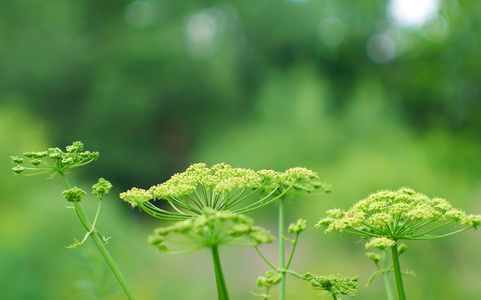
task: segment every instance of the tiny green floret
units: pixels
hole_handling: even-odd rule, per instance
[[[20,166],[24,161],[22,157],[12,156],[12,161],[18,165],[13,168],[14,173],[27,176],[52,173],[58,173],[63,174],[69,169],[85,165],[98,158],[98,152],[93,152],[87,151],[83,152],[83,144],[80,142],[74,142],[73,144],[66,147],[66,153],[57,147],[48,149],[47,151],[33,152],[25,152],[23,156],[30,159],[31,167],[24,166]]]
[[[403,187],[396,191],[383,190],[371,195],[367,198],[358,202],[346,212],[340,209],[332,209],[327,211],[328,216],[322,219],[315,226],[319,228],[324,227],[326,233],[334,231],[343,232],[361,236],[371,240],[366,247],[384,248],[393,246],[397,240],[423,240],[440,238],[461,232],[472,228],[474,229],[481,224],[481,215],[468,215],[463,211],[452,207],[445,199],[437,198],[430,198],[409,188]],[[467,227],[448,233],[439,233],[439,230],[453,223],[458,223]]]
[[[157,228],[148,240],[152,245],[156,246],[159,250],[174,253],[180,253],[208,247],[223,245],[256,246],[260,244],[273,242],[276,239],[270,235],[269,231],[255,225],[252,219],[244,215],[238,214],[228,211],[215,211],[211,209],[206,209],[202,215],[178,222],[170,226]],[[174,244],[183,245],[183,247],[179,247]]]
[[[264,276],[259,276],[256,283],[258,288],[260,289],[269,288],[279,284],[282,279],[282,277],[281,273],[272,271],[268,271],[267,270],[265,278]]]
[[[75,186],[75,187],[72,188],[63,192],[63,194],[66,200],[70,202],[80,202],[82,199],[86,194],[86,192],[80,189]]]
[[[340,295],[355,296],[357,291],[358,285],[358,276],[352,278],[346,277],[339,274],[335,275],[323,276],[312,274],[308,272],[302,276],[302,279],[311,283],[311,285],[314,289],[326,291],[334,295]]]
[[[293,223],[289,225],[288,232],[292,234],[297,234],[305,230],[306,226],[307,220],[303,219],[299,219],[296,223]]]
[[[94,185],[92,187],[92,193],[97,196],[101,196],[105,194],[109,193],[110,189],[112,188],[112,184],[108,181],[103,178],[99,178],[98,182]]]
[[[379,237],[377,238],[372,238],[369,243],[366,243],[365,248],[367,249],[372,247],[381,250],[387,250],[391,247],[395,245],[396,243],[394,240],[386,238],[387,237]]]
[[[226,163],[215,164],[210,168],[204,163],[196,163],[189,166],[184,172],[175,174],[168,180],[163,183],[155,185],[146,190],[135,187],[128,191],[120,194],[121,199],[157,218],[167,220],[178,221],[201,215],[206,208],[219,211],[228,210],[243,214],[254,210],[273,202],[290,191],[301,190],[309,192],[319,189],[328,190],[327,186],[319,181],[316,173],[303,167],[292,168],[283,173],[279,173],[271,170],[263,170],[256,172],[250,169],[235,168]],[[172,207],[172,211],[167,210],[156,206],[149,201],[164,200]],[[248,204],[241,204],[250,200]]]

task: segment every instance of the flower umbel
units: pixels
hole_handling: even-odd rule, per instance
[[[371,239],[366,247],[386,248],[394,245],[397,240],[423,240],[440,238],[461,232],[479,226],[480,215],[467,215],[464,211],[453,208],[445,199],[437,198],[432,198],[408,188],[403,187],[396,191],[383,190],[371,195],[367,198],[358,202],[347,211],[336,209],[327,211],[328,216],[317,222],[316,227],[324,227],[326,233],[334,231],[345,232]],[[438,232],[448,225],[456,222],[467,226],[456,231],[445,233]]]
[[[77,141],[66,147],[66,153],[59,148],[50,148],[46,151],[34,152],[27,152],[23,154],[24,157],[29,159],[30,166],[25,166],[25,159],[16,156],[12,156],[12,162],[18,165],[12,168],[15,174],[19,174],[28,176],[52,173],[63,173],[69,169],[85,165],[98,158],[100,154],[97,152],[83,151],[84,147],[82,142]]]
[[[323,276],[312,274],[308,272],[302,276],[302,279],[311,283],[311,285],[314,289],[323,290],[335,295],[342,295],[355,296],[357,291],[358,285],[358,276],[352,278],[346,277],[339,274],[335,275]]]
[[[231,245],[252,246],[256,246],[260,244],[273,242],[276,239],[266,230],[254,225],[253,220],[245,215],[235,213],[228,211],[216,211],[208,208],[203,214],[189,219],[177,222],[171,226],[158,228],[154,232],[149,238],[149,242],[160,250],[175,253],[180,253],[194,250],[202,248],[228,244]],[[183,245],[183,247],[171,248],[173,244]]]
[[[320,182],[315,172],[302,168],[292,168],[283,173],[279,173],[271,170],[263,170],[256,172],[249,169],[235,168],[225,163],[217,164],[209,168],[203,163],[196,163],[187,168],[185,172],[175,174],[164,183],[153,186],[147,190],[135,188],[120,194],[120,198],[129,203],[133,208],[137,206],[151,215],[160,219],[176,221],[183,220],[202,214],[206,208],[213,209],[219,211],[228,210],[243,214],[267,205],[292,190],[298,190],[311,191],[322,188],[327,191],[327,185]],[[165,200],[172,207],[173,211],[162,209],[152,204],[150,200]],[[249,199],[249,204],[240,205]]]

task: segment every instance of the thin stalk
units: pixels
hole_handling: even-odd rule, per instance
[[[383,276],[387,297],[388,300],[394,300],[394,297],[392,289],[391,282],[389,276],[389,272],[383,272]],[[383,251],[382,254],[383,270],[389,269],[388,268],[388,262],[387,251]]]
[[[272,269],[277,270],[279,269],[273,264],[264,256],[256,244],[255,246],[254,246],[256,250],[261,257]]]
[[[136,298],[128,284],[126,280],[123,276],[104,244],[103,239],[96,229],[94,229],[86,213],[81,204],[76,202],[75,208],[81,222],[86,229],[90,232],[92,232],[90,235],[113,272],[123,289],[125,293],[130,300],[135,300]],[[68,181],[63,173],[58,173],[67,189],[71,188]]]
[[[229,299],[227,290],[222,270],[221,265],[219,254],[218,246],[214,245],[211,249],[212,249],[212,254],[214,267],[218,297],[219,300],[227,300]]]
[[[297,233],[296,237],[293,244],[289,258],[285,268],[288,269],[290,265],[290,264],[292,261],[293,257],[296,247],[296,246],[298,242],[299,236],[300,233]]]
[[[284,228],[284,197],[281,197],[279,201],[278,231],[279,251],[279,267],[282,277],[282,278],[279,284],[279,300],[285,300],[286,285],[285,266],[286,266],[285,259],[285,251],[284,236],[283,232]]]
[[[402,278],[402,274],[400,266],[399,255],[397,245],[393,245],[395,246],[391,246],[392,257],[395,276],[398,295],[398,299],[401,300],[406,300],[406,299]]]
[[[337,298],[335,294],[331,294],[333,299],[333,300],[337,300]]]

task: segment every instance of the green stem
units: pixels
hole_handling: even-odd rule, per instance
[[[279,268],[281,271],[282,278],[279,284],[279,300],[285,300],[286,285],[285,266],[286,266],[285,261],[285,247],[283,229],[284,231],[284,197],[281,197],[279,201],[279,207],[278,226],[278,230],[279,252]]]
[[[402,274],[400,266],[399,255],[397,244],[391,247],[394,271],[395,275],[396,283],[399,299],[400,300],[406,300],[406,299],[402,278]]]
[[[221,266],[218,247],[219,246],[216,245],[212,246],[212,254],[215,274],[218,297],[219,300],[227,300],[229,299],[225,282]]]
[[[331,294],[333,299],[336,300],[337,300],[337,298],[335,294]]]
[[[90,235],[113,272],[123,289],[125,293],[130,300],[136,299],[133,293],[126,280],[123,276],[118,267],[115,263],[113,259],[108,251],[105,246],[102,238],[98,231],[93,228],[87,215],[81,204],[76,202],[75,208],[80,220],[83,225],[89,232],[92,231]],[[71,188],[68,181],[63,173],[58,173],[67,189]]]
[[[394,298],[391,283],[389,276],[389,272],[383,272],[383,276],[387,297],[388,300],[394,300]],[[388,269],[388,264],[387,251],[383,251],[382,255],[383,267],[384,270]]]
[[[273,264],[264,256],[256,244],[255,246],[254,246],[257,252],[261,257],[272,269],[277,270],[279,269]]]
[[[293,257],[296,247],[297,243],[298,243],[299,235],[301,233],[297,233],[292,248],[288,261],[285,268],[288,269],[292,261]]]

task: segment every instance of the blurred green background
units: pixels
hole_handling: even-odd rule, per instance
[[[303,217],[309,220],[292,267],[301,273],[360,275],[358,299],[386,299],[380,277],[368,289],[364,286],[375,267],[365,256],[364,246],[357,237],[326,235],[313,226],[331,207],[347,208],[376,190],[409,186],[432,197],[438,196],[471,213],[481,213],[481,95],[481,16],[481,2],[476,0],[414,1],[281,0],[245,1],[99,0],[95,1],[21,0],[0,2],[0,191],[0,299],[124,299],[122,292],[92,242],[74,250],[63,248],[84,235],[82,227],[60,194],[64,190],[58,178],[12,176],[10,156],[83,141],[87,150],[100,151],[100,159],[72,175],[71,182],[87,190],[102,176],[114,183],[113,193],[106,198],[98,228],[111,239],[108,246],[139,299],[216,299],[214,278],[209,251],[199,251],[182,255],[161,254],[146,243],[146,236],[163,223],[132,210],[116,195],[134,186],[145,188],[164,181],[194,162],[226,162],[237,167],[283,170],[300,165],[318,172],[323,181],[333,184],[334,194],[290,200],[287,207],[287,223]],[[408,252],[402,256],[402,266],[419,274],[414,278],[405,278],[408,299],[477,299],[481,297],[481,258],[478,232],[470,232],[433,242],[410,242]],[[254,299],[256,278],[268,269],[252,248],[221,248],[222,262],[232,299]],[[305,283],[293,279],[288,282],[288,299],[324,299]],[[258,224],[275,231],[275,205],[251,214]],[[275,246],[264,246],[271,259],[277,260]]]

